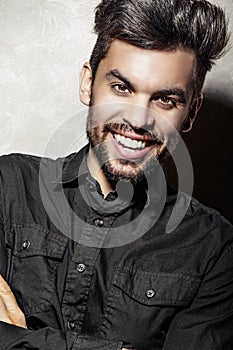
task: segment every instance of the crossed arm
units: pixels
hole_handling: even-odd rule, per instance
[[[6,322],[6,323],[10,324],[24,328],[27,328],[25,317],[23,313],[19,307],[13,294],[9,286],[5,281],[1,275],[0,276],[0,321]]]
[[[163,346],[163,350],[179,350],[183,349],[196,350],[202,349],[209,350],[232,350],[233,338],[233,245],[227,247],[221,259],[216,263],[211,271],[203,280],[197,295],[190,308],[185,309],[178,313],[171,323]],[[23,313],[20,309],[10,288],[0,275],[0,344],[2,350],[28,349],[67,350],[65,335],[57,330],[48,327],[34,331],[27,329],[25,318]],[[121,342],[107,341],[99,339],[93,341],[79,337],[72,350],[121,350],[127,350],[121,347]],[[4,335],[9,333],[8,340]],[[38,343],[43,345],[38,347]]]
[[[19,307],[13,293],[8,285],[0,274],[0,322],[3,322],[7,324],[17,326],[23,329],[27,329],[26,320],[24,315],[22,311]],[[58,348],[57,346],[57,342],[52,343],[51,348],[46,348],[49,350],[57,349],[58,350],[62,349],[66,350],[66,346],[64,340],[60,339],[61,341]],[[110,344],[108,348],[109,350],[118,349],[114,344],[112,348]],[[106,345],[100,345],[99,349],[107,349]],[[9,347],[7,346],[6,350],[10,350],[14,349],[13,345]],[[80,350],[88,349],[84,346],[85,347],[80,347]],[[122,348],[120,350],[126,350],[128,349]],[[0,345],[3,346],[3,345],[0,340]],[[31,349],[34,349],[34,346],[32,345]],[[20,348],[16,345],[18,350]],[[91,350],[91,346],[90,349]]]

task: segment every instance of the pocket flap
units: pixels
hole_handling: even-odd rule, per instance
[[[68,238],[64,236],[59,232],[55,232],[45,229],[38,225],[31,224],[31,225],[18,224],[13,226],[7,236],[7,242],[13,251],[14,255],[19,257],[24,258],[37,255],[48,256],[48,257],[61,259],[64,254]]]
[[[199,278],[179,273],[150,272],[144,271],[136,271],[136,270],[124,267],[125,268],[118,269],[115,274],[113,284],[134,299],[141,303],[148,305],[173,305],[186,306],[191,303],[197,291],[200,282]]]

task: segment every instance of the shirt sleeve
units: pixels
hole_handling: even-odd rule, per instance
[[[57,330],[48,327],[33,331],[12,325],[0,321],[0,346],[1,350],[36,350],[68,350],[64,334]],[[73,344],[69,349],[72,350],[120,350],[122,346],[122,343],[105,339],[84,337],[85,336],[77,336]]]
[[[6,276],[7,270],[7,253],[5,245],[3,230],[3,226],[0,217],[0,274],[4,277]]]
[[[167,337],[162,350],[198,350],[202,349],[209,350],[232,350],[233,346],[233,245],[227,247],[221,258],[217,261],[212,269],[203,279],[198,292],[190,308],[184,310],[177,314],[173,320],[168,331]]]
[[[34,349],[41,350],[65,350],[67,349],[64,335],[59,331],[48,327],[34,331],[29,330],[2,322],[0,322],[0,340],[1,350],[23,350],[27,349],[30,350]]]

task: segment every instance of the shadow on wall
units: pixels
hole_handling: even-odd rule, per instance
[[[230,221],[233,223],[233,132],[233,101],[225,97],[221,102],[219,96],[206,93],[204,102],[202,108],[199,113],[193,129],[190,133],[184,134],[183,138],[188,148],[193,163],[194,175],[194,188],[193,197],[199,200],[200,202],[217,210]],[[176,174],[172,161],[168,161],[167,169],[169,180],[172,184],[176,184]]]

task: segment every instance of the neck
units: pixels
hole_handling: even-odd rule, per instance
[[[97,158],[96,157],[90,145],[89,150],[89,151],[87,159],[87,165],[91,175],[99,184],[104,197],[105,198],[113,189],[111,185],[107,179],[102,169],[101,168]]]

